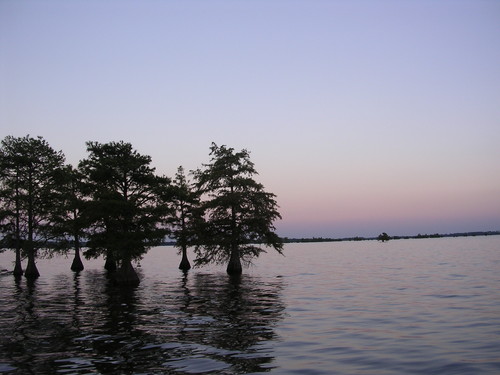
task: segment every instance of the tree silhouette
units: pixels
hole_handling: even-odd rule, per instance
[[[190,270],[191,266],[187,256],[187,247],[195,243],[196,236],[196,223],[200,220],[199,213],[200,198],[198,192],[193,189],[186,176],[183,167],[179,167],[171,185],[170,193],[168,197],[168,203],[172,206],[173,210],[172,214],[169,219],[170,236],[176,240],[176,245],[180,250],[182,257],[181,261],[178,268],[185,271]]]
[[[42,137],[33,138],[29,136],[16,138],[8,135],[1,143],[1,153],[0,161],[2,168],[1,178],[2,182],[2,231],[15,240],[16,248],[16,264],[15,273],[19,275],[20,259],[19,254],[21,242],[28,259],[28,263],[24,273],[27,278],[37,278],[39,274],[35,261],[39,249],[47,246],[47,242],[54,238],[54,225],[56,218],[62,207],[62,196],[61,189],[63,177],[64,156],[61,151],[55,152]]]
[[[6,248],[15,248],[15,266],[13,272],[14,276],[21,276],[23,272],[21,261],[21,246],[22,242],[21,231],[21,185],[21,172],[17,160],[21,155],[17,154],[12,148],[14,141],[8,137],[2,141],[2,147],[0,150],[0,178],[1,182],[0,195],[0,201],[1,205],[0,212],[0,229],[3,235],[1,252]]]
[[[378,236],[377,239],[380,241],[385,242],[390,240],[392,238],[386,233],[384,232]]]
[[[92,224],[89,232],[88,250],[84,253],[88,257],[95,257],[103,254],[107,256],[107,260],[116,260],[121,267],[114,277],[117,283],[135,285],[139,283],[139,279],[132,265],[132,261],[140,259],[150,247],[159,245],[163,240],[167,232],[162,224],[168,209],[161,201],[161,191],[169,181],[164,177],[157,177],[154,173],[154,168],[150,166],[151,156],[142,155],[133,149],[131,143],[113,142],[102,144],[95,142],[87,142],[88,158],[80,162],[80,167],[84,173],[91,198],[87,209],[89,219]]]
[[[212,143],[210,150],[211,159],[209,164],[204,164],[202,168],[194,172],[196,184],[204,199],[201,206],[203,210],[204,218],[203,224],[199,231],[201,234],[200,241],[195,248],[196,255],[195,264],[200,265],[213,262],[218,263],[228,262],[227,273],[231,275],[238,275],[242,273],[242,263],[249,263],[253,257],[259,256],[264,250],[258,243],[274,248],[281,254],[283,246],[281,239],[277,236],[273,222],[281,217],[277,209],[275,195],[264,191],[264,187],[253,178],[257,173],[246,149],[235,153],[234,149]]]
[[[88,196],[84,182],[84,177],[81,171],[68,164],[64,171],[64,180],[62,187],[64,205],[58,217],[55,225],[55,229],[59,235],[58,243],[58,247],[65,251],[70,248],[74,248],[74,258],[70,269],[77,272],[84,269],[80,254],[82,246],[82,241],[86,236],[86,230],[89,225],[88,219],[85,213],[88,202]]]

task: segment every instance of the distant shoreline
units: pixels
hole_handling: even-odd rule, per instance
[[[434,234],[421,234],[406,236],[390,236],[384,241],[408,239],[440,238],[459,237],[465,237],[488,236],[500,235],[500,231],[477,231],[473,232],[466,232],[443,234],[436,233]],[[336,238],[322,237],[312,237],[296,238],[282,237],[282,241],[285,243],[305,243],[328,242],[360,241],[368,241],[377,240],[381,241],[380,237],[366,237],[357,236],[353,237]],[[165,241],[157,246],[176,246],[176,241]],[[7,248],[0,246],[0,249],[7,249]],[[82,244],[84,248],[86,244]],[[48,245],[49,249],[52,246]]]
[[[476,231],[474,232],[465,232],[445,234],[441,234],[437,233],[433,234],[421,234],[406,236],[389,236],[388,240],[412,239],[433,238],[461,237],[468,237],[485,236],[500,235],[500,231]],[[301,243],[324,242],[358,241],[379,240],[379,237],[366,237],[354,236],[356,237],[334,238],[315,237],[309,238],[292,238],[286,237],[282,238],[284,243]]]

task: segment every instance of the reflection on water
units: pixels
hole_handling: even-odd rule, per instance
[[[244,374],[269,373],[273,375],[390,374],[500,374],[500,235],[489,238],[460,238],[393,241],[382,243],[375,241],[286,245],[285,257],[272,253],[266,254],[238,280],[229,278],[222,266],[191,270],[186,274],[179,272],[176,251],[172,248],[153,248],[141,262],[139,288],[120,289],[108,282],[102,260],[87,262],[83,273],[75,274],[69,270],[71,259],[55,258],[37,263],[42,276],[29,285],[24,278],[17,280],[10,275],[0,275],[0,374]],[[6,268],[12,254],[0,254],[0,268]]]
[[[281,301],[282,280],[265,281],[253,276],[244,276],[240,279],[232,279],[222,273],[207,274],[201,273],[182,274],[165,282],[144,280],[139,288],[119,289],[107,280],[104,271],[91,270],[71,277],[64,275],[56,277],[51,284],[43,284],[42,278],[28,285],[24,279],[2,281],[15,283],[14,294],[3,296],[2,313],[0,372],[31,374],[69,373],[74,374],[99,373],[103,374],[120,373],[126,374],[145,373],[209,373],[228,374],[266,371],[272,367],[273,355],[268,343],[275,335],[273,327],[283,316],[284,305]]]

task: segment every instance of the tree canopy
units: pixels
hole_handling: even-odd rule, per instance
[[[199,193],[188,180],[183,167],[180,165],[172,182],[167,200],[172,207],[172,213],[169,218],[170,237],[176,240],[176,245],[180,250],[182,257],[179,268],[183,270],[187,270],[191,268],[187,255],[187,248],[195,244],[198,238],[197,232],[197,228],[201,219],[200,214],[200,197]]]
[[[201,205],[205,219],[201,230],[202,236],[198,245],[195,250],[197,257],[194,264],[200,265],[213,262],[218,263],[228,262],[227,273],[232,274],[240,274],[242,270],[241,262],[250,263],[252,258],[257,257],[266,250],[260,245],[273,248],[281,253],[283,248],[283,243],[275,232],[274,221],[281,218],[274,194],[265,191],[263,185],[255,181],[254,177],[257,173],[251,160],[249,152],[244,149],[238,152],[231,148],[213,143],[210,149],[210,162],[194,172],[197,187],[204,198]]]
[[[86,236],[86,232],[88,225],[88,218],[86,214],[86,209],[89,203],[87,191],[84,181],[84,176],[82,172],[70,165],[67,165],[64,171],[64,180],[62,193],[63,205],[64,209],[62,210],[55,227],[56,230],[59,234],[59,247],[66,251],[73,247],[75,252],[74,259],[71,268],[74,271],[80,271],[84,269],[83,263],[80,256],[80,250],[82,246],[82,242]]]
[[[113,142],[102,144],[95,142],[87,142],[87,150],[90,156],[80,162],[80,168],[84,173],[88,190],[92,199],[88,206],[88,214],[90,225],[87,244],[88,248],[85,252],[86,257],[93,257],[103,254],[121,263],[123,267],[131,268],[131,261],[140,259],[149,247],[159,245],[163,240],[168,232],[163,224],[168,208],[162,204],[160,186],[170,183],[167,177],[156,177],[154,168],[150,166],[151,158],[135,151],[130,143],[120,142]]]
[[[42,137],[33,138],[29,136],[21,137],[7,136],[1,143],[0,155],[1,177],[2,182],[0,195],[2,199],[1,228],[5,237],[13,240],[16,244],[16,250],[19,255],[21,245],[28,258],[28,264],[24,276],[35,278],[39,276],[35,261],[37,250],[46,247],[47,242],[55,238],[54,225],[62,209],[61,198],[64,172],[63,170],[65,157],[61,151],[56,153]]]
[[[42,137],[33,138],[28,136],[19,138],[8,136],[0,144],[0,216],[1,246],[16,249],[16,274],[22,274],[21,259],[25,255],[29,261],[25,274],[30,277],[38,277],[35,261],[38,249],[46,249],[49,255],[56,251],[74,249],[75,257],[71,267],[75,272],[84,269],[79,255],[81,248],[86,258],[105,257],[107,270],[119,268],[115,278],[118,282],[134,284],[140,282],[131,262],[140,260],[150,247],[160,245],[168,236],[175,240],[183,259],[179,267],[187,271],[191,266],[187,258],[187,247],[194,247],[196,257],[194,264],[199,266],[209,263],[228,263],[227,273],[240,275],[242,267],[270,247],[281,253],[284,245],[275,232],[274,222],[281,218],[274,194],[265,191],[263,185],[254,180],[257,173],[247,150],[236,151],[232,148],[212,144],[210,148],[210,162],[187,175],[180,166],[172,182],[168,177],[156,175],[151,156],[140,154],[127,142],[87,142],[87,157],[80,161],[77,168],[64,164],[64,153],[54,151]]]

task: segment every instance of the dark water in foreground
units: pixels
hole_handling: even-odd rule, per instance
[[[77,276],[69,270],[71,260],[64,257],[38,261],[41,277],[31,286],[23,278],[18,282],[10,275],[0,275],[0,374],[244,374],[269,372],[273,374],[499,374],[500,368],[500,236],[489,237],[406,240],[379,243],[375,241],[286,245],[286,258],[272,253],[266,254],[236,282],[229,280],[222,266],[193,270],[186,275],[177,270],[179,259],[172,247],[153,248],[140,264],[141,284],[137,289],[120,290],[110,285],[102,268],[102,260],[86,262],[86,269]],[[0,254],[0,268],[11,268],[12,253]]]

